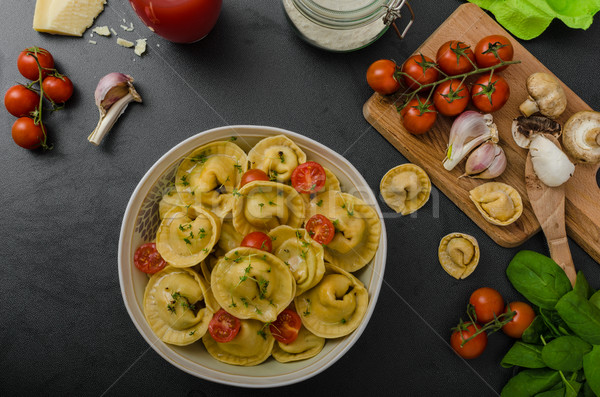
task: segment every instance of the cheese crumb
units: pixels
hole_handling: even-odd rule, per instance
[[[134,46],[134,43],[130,41],[120,38],[117,39],[117,44],[124,47],[129,48]]]
[[[133,29],[129,27],[124,25],[120,25],[121,28],[126,31],[132,31]]]
[[[143,53],[145,53],[147,45],[146,43],[147,39],[137,39],[134,51],[135,54],[139,56],[142,56]]]
[[[113,34],[116,36],[118,35],[116,31],[111,27],[110,30],[112,33]]]
[[[97,42],[93,40],[88,40],[88,43],[96,45],[94,44],[97,44]]]
[[[109,30],[108,26],[96,26],[92,31],[97,34],[101,36],[104,36],[109,37],[111,34],[110,30]]]

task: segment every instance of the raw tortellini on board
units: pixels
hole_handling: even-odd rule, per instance
[[[516,221],[521,215],[523,210],[523,206],[521,197],[517,190],[511,186],[500,182],[487,182],[475,188],[470,191],[470,197],[476,207],[482,215],[488,222],[501,226],[506,226]]]

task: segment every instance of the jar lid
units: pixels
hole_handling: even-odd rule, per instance
[[[293,0],[294,3],[299,11],[311,20],[325,26],[334,26],[338,28],[353,28],[369,23],[385,14],[387,5],[394,0],[348,0],[344,1],[334,0]]]

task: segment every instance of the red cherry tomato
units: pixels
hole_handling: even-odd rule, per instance
[[[525,302],[510,302],[506,307],[505,312],[515,311],[516,313],[510,322],[506,324],[502,327],[503,332],[507,335],[514,338],[521,338],[523,333],[532,323],[535,317],[535,313],[530,305]]]
[[[403,64],[401,71],[407,74],[403,76],[405,84],[409,89],[413,90],[419,87],[419,84],[423,85],[432,83],[438,80],[439,74],[438,70],[434,67],[438,66],[432,59],[421,54],[410,56]]]
[[[504,311],[504,302],[502,297],[498,291],[488,287],[483,287],[474,291],[470,296],[469,303],[474,306],[477,321],[482,324],[492,321],[496,317],[501,315]]]
[[[145,243],[137,248],[134,254],[134,265],[141,271],[145,273],[152,274],[156,273],[164,268],[167,264],[158,251],[157,251],[155,243]]]
[[[482,112],[493,112],[501,109],[508,100],[510,96],[510,87],[504,78],[495,74],[491,75],[486,74],[479,77],[472,86],[471,95],[474,106]]]
[[[335,233],[335,228],[332,222],[325,216],[320,214],[316,214],[311,217],[306,223],[305,228],[308,232],[311,238],[317,242],[317,243],[325,245],[330,243],[334,237]]]
[[[244,173],[241,179],[240,187],[250,182],[258,180],[259,181],[269,181],[269,178],[265,172],[259,169],[250,169]]]
[[[300,193],[314,193],[319,191],[324,187],[326,180],[326,174],[324,168],[318,163],[311,161],[309,161],[297,166],[292,173],[291,178],[292,186]]]
[[[219,309],[213,316],[208,326],[208,331],[214,340],[219,343],[225,343],[234,339],[240,330],[241,324],[240,320],[223,309]]]
[[[466,73],[474,69],[474,65],[475,57],[469,45],[459,41],[453,40],[445,43],[438,49],[436,61],[442,71],[450,76]]]
[[[297,338],[302,324],[300,316],[294,311],[290,309],[284,309],[278,316],[276,320],[270,324],[270,329],[271,333],[276,340],[282,343],[287,344],[294,342]]]
[[[375,62],[369,66],[366,74],[367,82],[372,89],[382,95],[389,95],[399,90],[400,86],[394,75],[397,67],[394,61],[382,59]]]
[[[36,62],[35,58],[36,56],[42,69],[42,78],[46,77],[50,71],[46,69],[54,69],[54,59],[50,52],[42,48],[36,47],[31,47],[22,51],[18,57],[17,64],[19,72],[26,78],[30,80],[38,80],[40,76],[39,75],[38,63]]]
[[[44,92],[44,96],[51,101],[55,103],[64,103],[72,96],[73,92],[73,84],[69,78],[65,76],[57,77],[49,76],[43,79],[42,88]]]
[[[417,135],[423,134],[429,130],[434,125],[437,115],[434,105],[430,102],[426,102],[426,99],[422,98],[414,98],[401,110],[401,114],[404,126],[408,132]]]
[[[514,51],[513,47],[510,41],[507,37],[500,35],[492,35],[482,38],[475,47],[475,56],[477,65],[481,68],[489,67],[497,64],[501,62],[500,60],[505,61],[510,61],[513,59]],[[506,65],[494,70],[497,72],[505,69],[510,65]]]
[[[433,95],[433,102],[437,111],[443,115],[448,116],[456,116],[464,111],[470,99],[470,94],[468,88],[457,79],[451,79],[453,80],[446,81],[438,85]]]
[[[244,237],[241,243],[241,247],[249,247],[269,252],[273,251],[272,250],[272,243],[271,239],[268,235],[264,233],[259,231],[255,231],[248,234]]]
[[[28,117],[22,117],[17,119],[13,125],[11,130],[13,139],[16,144],[26,149],[34,149],[44,145],[45,148],[46,135],[40,125],[35,124],[34,120]]]
[[[475,325],[471,323],[466,324],[466,330],[453,332],[450,341],[451,346],[458,355],[466,359],[472,359],[481,355],[487,346],[487,335],[485,332],[481,333],[461,346],[463,342],[475,334],[479,328]]]
[[[38,93],[20,84],[18,84],[8,89],[5,95],[4,100],[5,106],[9,113],[16,117],[29,116],[35,111],[38,106],[40,101],[40,97]]]

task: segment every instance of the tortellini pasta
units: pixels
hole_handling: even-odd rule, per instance
[[[511,186],[500,182],[487,182],[475,188],[470,191],[470,197],[476,207],[485,219],[489,222],[496,225],[505,226],[514,222],[521,216],[523,209],[522,199],[518,191]]]
[[[289,182],[291,179],[291,174],[298,165],[306,162],[306,155],[292,140],[283,135],[276,136],[265,138],[260,141],[252,148],[248,154],[248,158],[252,168],[256,168],[265,172],[271,179],[281,183]]]
[[[475,269],[479,263],[480,255],[479,247],[476,239],[470,235],[459,233],[451,233],[442,238],[438,250],[438,255],[440,263],[446,272],[456,279],[463,279],[469,276]]]
[[[403,164],[389,170],[382,179],[380,185],[380,191],[383,198],[387,205],[395,211],[403,215],[407,215],[416,211],[424,205],[428,201],[431,190],[431,183],[429,178],[423,169],[413,164]]]
[[[169,266],[151,277],[145,289],[143,306],[146,319],[155,334],[164,342],[176,345],[188,345],[200,339],[206,332],[213,313],[219,309],[211,295],[206,281],[194,271],[189,269],[182,269]]]
[[[288,344],[277,341],[276,340],[273,348],[272,355],[276,360],[283,363],[307,359],[315,356],[323,349],[325,342],[325,338],[317,336],[312,333],[303,326],[300,329],[296,340]]]
[[[351,274],[333,265],[328,265],[328,272],[315,287],[295,298],[295,305],[305,327],[315,335],[326,338],[335,338],[347,335],[356,329],[360,324],[367,310],[368,302],[368,291],[360,281]]]
[[[159,216],[161,220],[164,219],[166,213],[175,207],[185,207],[193,204],[193,200],[190,200],[190,197],[184,194],[180,194],[174,186],[171,186],[168,191],[164,193],[161,200],[159,203]]]
[[[211,287],[216,300],[223,308],[236,317],[243,319],[254,319],[266,322],[271,322],[276,320],[279,313],[289,305],[295,296],[296,284],[288,267],[277,257],[264,251],[246,247],[240,247],[226,253],[217,263],[211,274]]]

